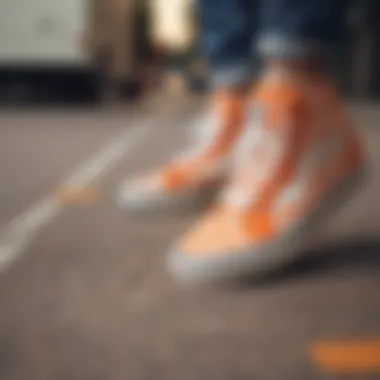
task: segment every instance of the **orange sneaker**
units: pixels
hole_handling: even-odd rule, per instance
[[[164,167],[123,184],[119,194],[119,199],[122,206],[132,211],[162,211],[166,209],[179,209],[188,208],[204,204],[211,199],[220,186],[221,182],[225,177],[231,157],[231,152],[240,134],[243,125],[244,113],[246,102],[245,97],[228,93],[221,93],[215,97],[213,107],[215,115],[211,115],[210,120],[200,126],[200,137],[197,145],[189,151],[175,158]]]
[[[365,164],[361,144],[332,87],[322,81],[303,83],[283,72],[272,71],[265,75],[254,96],[251,119],[237,149],[236,166],[230,181],[217,204],[181,239],[170,256],[168,266],[172,274],[180,279],[194,281],[219,280],[249,274],[259,274],[279,267],[295,257],[311,231],[335,212],[337,205],[343,203],[361,181],[365,172]]]

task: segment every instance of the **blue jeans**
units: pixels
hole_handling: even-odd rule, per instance
[[[198,0],[199,12],[201,23],[201,48],[212,69],[213,82],[217,85],[237,85],[249,82],[254,72],[252,64],[256,57],[279,59],[297,59],[315,55],[327,55],[329,51],[338,40],[343,30],[344,22],[344,10],[347,0]]]

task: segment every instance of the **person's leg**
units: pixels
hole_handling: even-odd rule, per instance
[[[200,23],[200,46],[202,54],[206,59],[210,66],[212,87],[219,89],[223,88],[241,90],[249,88],[254,73],[252,69],[252,42],[257,28],[258,0],[198,0],[198,12]]]
[[[211,66],[213,91],[210,114],[197,125],[197,133],[195,145],[191,147],[190,151],[175,157],[168,164],[149,175],[135,181],[129,181],[121,188],[120,199],[123,206],[137,211],[149,209],[155,211],[170,208],[192,207],[199,202],[203,204],[217,190],[227,171],[230,154],[243,126],[244,111],[247,98],[246,93],[252,79],[251,58],[251,42],[255,24],[254,19],[254,7],[258,0],[199,0],[197,9],[200,17],[201,35],[200,45],[203,55]]]
[[[326,56],[338,36],[343,9],[341,0],[263,0],[261,18],[261,35],[258,41],[258,49],[264,63],[264,72],[253,95],[250,119],[237,152],[237,160],[233,175],[218,205],[181,239],[176,250],[169,258],[169,268],[174,275],[182,279],[199,280],[223,279],[239,275],[260,273],[277,268],[297,256],[298,251],[314,228],[323,223],[335,211],[338,202],[346,201],[347,197],[361,180],[365,167],[361,145],[350,122],[346,116],[325,70]]]
[[[260,32],[257,43],[257,48],[261,57],[266,60],[306,60],[313,61],[327,60],[339,41],[344,29],[345,17],[346,0],[312,0],[308,1],[298,0],[268,0],[263,2],[260,12]]]

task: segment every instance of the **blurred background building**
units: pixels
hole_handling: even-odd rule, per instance
[[[207,75],[206,66],[198,52],[195,1],[191,0],[91,0],[83,1],[35,0],[31,2],[20,0],[1,0],[0,5],[0,99],[4,101],[63,98],[77,100],[105,101],[111,99],[133,98],[159,86],[169,91],[202,90],[207,87]],[[342,39],[336,59],[336,74],[346,95],[365,97],[378,97],[380,93],[380,36],[377,23],[380,13],[380,2],[375,0],[346,0],[351,3],[346,16],[348,34]]]

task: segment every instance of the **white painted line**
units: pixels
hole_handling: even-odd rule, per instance
[[[111,166],[122,158],[145,139],[151,126],[154,124],[154,120],[148,119],[143,124],[128,130],[127,132],[116,138],[97,154],[81,167],[70,177],[64,182],[64,186],[81,186],[88,185],[99,177]]]
[[[5,271],[11,264],[21,256],[31,241],[41,229],[51,222],[63,209],[64,205],[57,200],[52,196],[48,196],[35,204],[22,214],[16,218],[4,228],[0,230],[0,273]],[[144,141],[155,123],[153,119],[148,118],[128,130],[109,144],[91,159],[77,170],[74,174],[61,184],[62,187],[77,186],[86,186],[98,178],[108,169],[118,161],[132,153],[134,149]]]
[[[0,273],[4,271],[21,255],[37,232],[41,230],[45,226],[61,211],[62,205],[57,202],[52,198],[47,198],[40,201],[20,216],[12,221],[8,226],[1,231],[0,238]]]

